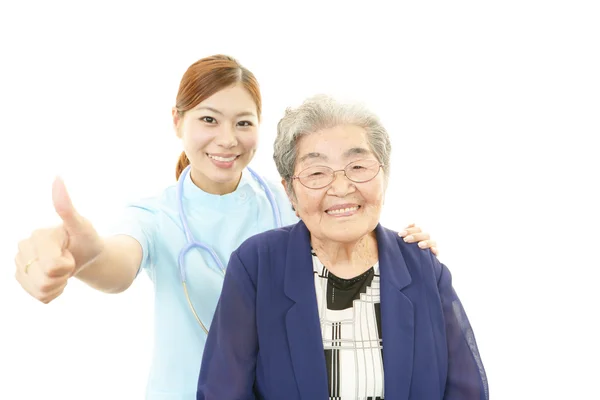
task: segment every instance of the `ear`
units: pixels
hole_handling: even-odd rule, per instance
[[[180,115],[178,111],[174,106],[172,109],[172,114],[173,126],[175,133],[178,138],[181,138],[180,126],[182,121],[182,115]]]
[[[388,187],[389,180],[390,179],[386,178],[385,179],[383,190],[383,199],[382,204],[385,205],[385,201]]]
[[[281,182],[284,188],[284,190],[289,200],[292,205],[292,209],[296,212],[296,216],[300,217],[299,216],[298,213],[295,207],[295,197],[294,199],[292,195],[291,197],[291,187],[289,191],[287,183],[284,178],[283,180],[282,178]]]

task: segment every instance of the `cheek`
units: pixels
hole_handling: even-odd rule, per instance
[[[310,193],[307,189],[300,193],[296,192],[297,194],[298,204],[300,205],[300,209],[307,215],[320,214],[323,197],[323,193],[319,190],[310,191]]]
[[[187,146],[195,148],[203,148],[207,146],[213,139],[214,135],[209,132],[205,129],[196,127],[186,129],[183,133],[184,141]]]
[[[373,182],[373,184],[368,187],[363,188],[361,192],[369,207],[381,208],[383,204],[384,196],[384,187],[383,182]]]
[[[238,135],[238,140],[244,149],[253,150],[257,148],[258,142],[258,134],[255,130],[254,132],[245,132]]]

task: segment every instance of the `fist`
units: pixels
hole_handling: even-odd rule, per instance
[[[35,230],[29,238],[19,242],[19,251],[15,258],[16,270],[16,279],[30,295],[44,303],[48,303],[63,293],[69,278],[75,273],[75,261],[71,253],[67,250],[68,236],[64,228],[60,226],[55,228]]]
[[[69,279],[100,254],[102,247],[101,240],[92,225],[77,212],[72,204],[63,182],[57,178],[53,185],[53,201],[55,210],[62,220],[62,224],[52,228],[34,230],[30,237],[19,242],[18,252],[15,258],[16,273],[15,277],[25,291],[35,298],[46,304],[53,300],[63,293]]]

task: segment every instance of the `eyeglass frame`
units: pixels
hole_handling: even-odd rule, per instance
[[[297,174],[299,175],[292,176],[292,180],[298,180],[301,185],[309,189],[317,190],[322,189],[332,184],[335,180],[338,172],[343,172],[345,177],[350,181],[354,183],[365,183],[370,181],[374,179],[379,173],[384,166],[384,164],[382,164],[378,161],[373,159],[378,165],[378,169],[372,178],[364,181],[356,181],[348,177],[346,172],[346,168],[352,164],[357,163],[365,160],[358,160],[350,162],[346,165],[344,169],[336,170],[324,165],[318,166],[311,166],[304,169]],[[332,180],[326,184],[322,186],[318,187],[309,187],[303,183],[299,176],[303,172],[307,170],[316,167],[326,168],[332,171]]]

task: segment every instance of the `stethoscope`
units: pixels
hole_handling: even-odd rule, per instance
[[[211,257],[217,265],[223,276],[225,276],[225,267],[214,250],[207,245],[195,239],[188,225],[183,206],[183,189],[185,178],[191,169],[188,165],[182,172],[179,178],[177,186],[178,211],[186,238],[186,244],[181,250],[178,257],[178,264],[180,272],[183,289],[190,308],[197,321],[206,334],[208,334],[208,330],[199,317],[189,296],[187,286],[187,282],[184,259],[187,252],[195,248],[199,248],[205,250]],[[258,182],[263,189],[271,206],[274,219],[277,227],[282,227],[282,222],[277,203],[272,192],[265,181],[254,171],[250,167],[246,167],[251,174]]]

